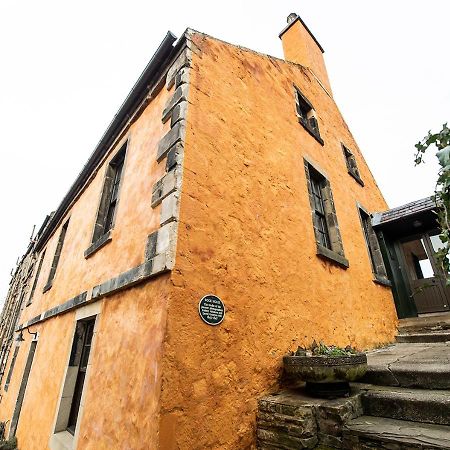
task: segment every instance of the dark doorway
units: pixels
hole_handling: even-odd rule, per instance
[[[446,287],[446,276],[440,267],[435,257],[436,253],[442,245],[440,241],[439,236],[435,233],[424,233],[401,241],[402,259],[402,269],[409,281],[411,289],[411,295],[414,300],[418,314],[440,312],[449,310],[449,304],[450,292],[448,287]]]

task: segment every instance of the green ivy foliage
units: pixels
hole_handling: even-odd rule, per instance
[[[437,216],[440,229],[440,239],[444,246],[437,253],[437,258],[444,272],[447,276],[446,284],[450,286],[450,279],[448,275],[450,272],[450,130],[445,122],[440,132],[436,133],[428,132],[428,135],[415,145],[416,150],[415,160],[415,164],[418,165],[424,162],[424,157],[427,150],[431,147],[437,149],[436,156],[439,162],[440,167],[436,184],[434,196],[437,208]]]

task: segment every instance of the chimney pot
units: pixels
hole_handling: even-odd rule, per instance
[[[299,15],[295,13],[291,13],[287,18],[287,23],[289,24],[293,22],[298,16]]]

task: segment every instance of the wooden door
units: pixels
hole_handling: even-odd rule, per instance
[[[449,310],[446,293],[443,284],[443,277],[437,266],[432,249],[429,236],[422,235],[417,237],[406,240],[401,243],[404,260],[404,270],[409,280],[411,288],[411,294],[415,302],[418,313],[429,313]]]
[[[436,277],[439,281],[444,295],[444,303],[440,311],[450,311],[450,286],[447,286],[447,279],[449,278],[449,274],[445,273],[443,269],[436,259],[435,255],[438,251],[444,247],[444,245],[441,241],[439,237],[439,232],[429,233],[427,236],[427,240],[429,249],[434,261],[435,265],[435,271]]]

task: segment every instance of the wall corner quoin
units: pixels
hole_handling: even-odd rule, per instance
[[[154,185],[152,190],[151,207],[155,208],[160,205],[160,213],[159,228],[149,235],[145,251],[146,260],[153,260],[153,273],[170,271],[174,268],[178,234],[178,225],[183,175],[183,166],[187,116],[189,107],[188,95],[189,91],[189,73],[192,60],[189,40],[192,31],[187,30],[181,39],[185,39],[168,70],[166,77],[166,89],[171,91],[171,95],[167,101],[161,116],[162,123],[170,123],[170,128],[160,140],[155,153],[157,163],[165,166],[164,174]]]

